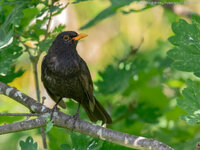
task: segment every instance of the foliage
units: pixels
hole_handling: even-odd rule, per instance
[[[46,122],[48,122],[46,126],[46,132],[45,130],[46,133],[50,131],[53,127],[53,122],[50,118],[50,117],[49,115],[46,119]]]
[[[116,48],[121,44],[121,54],[115,55],[114,59],[101,70],[95,73],[94,92],[97,98],[111,115],[114,123],[108,127],[115,130],[156,139],[168,144],[178,150],[187,149],[195,149],[195,145],[199,138],[198,124],[200,119],[199,116],[200,103],[199,105],[200,86],[198,82],[200,75],[199,57],[200,53],[200,18],[194,15],[190,23],[182,19],[177,21],[178,16],[169,10],[164,10],[163,17],[167,20],[166,24],[170,25],[172,20],[177,22],[172,23],[172,30],[175,34],[169,38],[169,42],[160,39],[153,48],[149,45],[133,54],[129,51],[132,44],[127,36],[133,34],[132,29],[127,34],[119,32],[119,35],[112,35],[108,45],[115,45],[109,47],[108,50]],[[68,5],[61,5],[60,1],[54,0],[53,6],[49,0],[14,0],[5,0],[0,2],[0,69],[0,81],[7,83],[12,83],[15,78],[21,79],[26,69],[17,66],[23,60],[30,64],[30,59],[27,54],[31,53],[31,61],[39,61],[41,54],[47,52],[52,42],[58,33],[66,30],[66,26],[60,24],[50,31],[47,31],[49,19],[61,13]],[[47,118],[48,125],[46,127],[48,146],[50,150],[78,149],[101,150],[111,149],[130,150],[128,148],[97,139],[84,135],[68,131],[61,128],[53,127],[53,123]],[[150,11],[157,3],[152,4],[148,3],[143,4],[139,9],[132,8],[133,5],[138,4],[138,0],[128,0],[124,1],[114,0],[109,0],[110,4],[91,18],[85,18],[89,21],[80,28],[94,30],[96,24],[107,18],[114,19],[110,17],[114,15],[121,18],[120,31],[123,27],[123,19],[132,13]],[[25,132],[15,133],[11,135],[1,143],[3,149],[14,149],[11,145],[7,144],[9,141],[15,143],[14,148],[18,145],[23,149],[28,149],[33,150],[40,149],[41,145],[33,141],[33,137],[39,136],[39,130],[35,130],[31,132]],[[96,1],[88,0],[73,0],[69,5],[79,8],[87,5],[94,5]],[[66,100],[68,110],[61,110],[72,115],[76,112],[77,104],[70,100]],[[0,116],[0,124],[9,123],[24,119],[24,117],[10,117]],[[8,111],[12,109],[16,104],[8,103],[3,97],[0,101],[0,109]],[[110,36],[107,32],[102,32],[104,26],[97,30],[98,35],[101,31],[104,37],[101,40]],[[81,107],[80,119],[88,120],[87,115]],[[25,141],[17,141],[27,135],[32,137],[28,137]],[[184,0],[177,0],[176,2],[184,3]],[[153,31],[152,38],[158,31]],[[85,16],[82,12],[76,15]],[[85,8],[84,11],[88,12],[89,8]],[[145,38],[144,45],[148,43]],[[15,110],[20,110],[18,105]],[[127,58],[125,53],[130,54]],[[186,86],[186,87],[181,93],[180,91]],[[136,28],[134,23],[132,28]],[[113,42],[116,37],[117,41]],[[185,72],[192,72],[192,74]],[[32,87],[32,85],[27,86]]]
[[[20,144],[21,150],[37,150],[37,142],[34,142],[32,137],[30,136],[28,137],[27,137],[26,141],[20,141]]]
[[[182,91],[182,95],[185,97],[182,99],[178,99],[178,105],[185,110],[188,114],[189,115],[184,115],[180,117],[188,123],[192,125],[193,124],[199,124],[200,118],[200,112],[199,114],[200,106],[200,87],[196,82],[189,80],[187,82],[187,88],[186,88]]]
[[[52,16],[59,14],[68,5],[64,6],[58,4],[54,6],[48,4],[48,1],[42,1],[38,3],[39,1],[34,0],[30,1],[23,1],[19,0],[14,2],[6,1],[2,1],[3,6],[0,10],[1,14],[3,14],[0,21],[1,26],[0,29],[0,37],[1,41],[0,46],[0,67],[2,68],[0,71],[0,80],[6,82],[11,82],[14,78],[22,75],[24,71],[20,69],[19,71],[14,70],[15,66],[16,59],[18,59],[23,53],[28,51],[28,49],[33,48],[33,55],[39,55],[42,51],[47,51],[54,38],[57,33],[62,31],[64,26],[60,25],[52,31],[52,35],[48,37],[44,40],[41,40],[41,36],[46,36],[46,30],[42,28],[48,19],[49,17],[48,15],[50,12]],[[30,47],[25,44],[28,41],[36,41],[38,47],[34,47]],[[36,19],[36,23],[32,24],[33,19]],[[43,5],[43,8],[39,7],[39,5]],[[41,16],[45,16],[42,19],[41,20]],[[10,76],[12,78],[5,78]],[[12,43],[8,43],[9,40]],[[47,14],[46,16],[43,15]]]
[[[176,47],[168,51],[168,56],[172,58],[174,60],[173,64],[172,64],[175,69],[188,72],[194,72],[194,76],[195,75],[200,78],[199,69],[199,59],[198,59],[200,52],[200,42],[199,38],[200,34],[200,21],[199,17],[195,16],[193,16],[193,20],[192,24],[187,23],[185,20],[180,20],[179,22],[175,23],[172,24],[172,28],[175,34],[175,35],[169,38],[169,40],[172,44],[176,46]],[[186,88],[182,91],[183,99],[178,99],[177,102],[179,106],[185,110],[188,114],[189,115],[182,115],[181,118],[190,124],[199,124],[199,92],[200,87],[197,82],[189,80],[187,82],[187,88]]]
[[[172,24],[172,28],[175,35],[169,38],[169,40],[172,44],[176,46],[176,47],[172,49],[168,52],[168,56],[174,59],[173,66],[175,69],[183,71],[192,72],[197,76],[200,77],[200,71],[199,73],[200,67],[200,62],[199,58],[200,52],[199,46],[200,48],[200,39],[199,41],[200,33],[200,28],[199,23],[200,25],[200,21],[199,19],[197,20],[193,20],[193,23],[191,24],[187,23],[185,20],[181,20],[178,22]]]
[[[69,150],[73,149],[80,150],[84,149],[93,150],[97,150],[101,147],[102,143],[101,145],[102,142],[99,141],[87,136],[71,132],[70,131],[71,143],[70,145],[66,144],[61,145],[61,150]]]

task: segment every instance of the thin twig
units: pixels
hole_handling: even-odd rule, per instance
[[[43,146],[44,150],[47,150],[47,141],[46,143],[47,139],[46,141],[46,135],[44,127],[40,127],[41,137],[42,135]]]
[[[144,41],[144,39],[143,37],[139,45],[137,45],[139,46],[135,48],[131,46],[131,48],[130,52],[121,59],[119,60],[118,64],[119,64],[125,61],[132,56],[136,54],[136,53],[140,48]]]
[[[46,99],[46,97],[44,96],[42,96],[42,103],[43,105]]]
[[[33,113],[35,114],[29,113],[0,113],[0,116],[39,116],[42,114]]]
[[[48,22],[47,24],[45,36],[44,40],[46,40],[48,36],[49,32],[50,25],[52,20],[52,12],[50,10]],[[51,8],[54,4],[54,0],[52,0],[52,2],[50,6]]]
[[[32,62],[33,67],[33,71],[35,80],[35,87],[37,99],[37,100],[40,104],[40,94],[39,81],[37,67],[37,62]]]

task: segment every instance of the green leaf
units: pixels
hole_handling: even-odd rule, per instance
[[[55,16],[59,14],[66,8],[67,8],[68,4],[68,2],[65,6],[61,7],[60,6],[62,5],[58,5],[56,9],[52,10],[55,12],[51,15],[54,16]]]
[[[196,150],[197,148],[196,149],[196,145],[200,140],[200,138],[195,137],[191,137],[193,138],[190,138],[186,140],[183,141],[185,142],[182,142],[178,143],[173,146],[172,147],[176,150]],[[181,136],[184,136],[184,134],[181,134]],[[180,132],[183,133],[183,132],[184,131]],[[177,132],[176,130],[175,132]]]
[[[60,24],[59,26],[55,27],[53,31],[51,32],[54,33],[58,33],[62,32],[65,28],[67,26],[63,25]]]
[[[182,92],[183,98],[181,99],[177,99],[177,102],[178,106],[185,110],[188,114],[189,115],[185,115],[181,116],[181,119],[185,120],[188,124],[199,124],[200,122],[200,87],[198,83],[194,81],[189,80],[185,83],[187,84],[187,88],[185,88]]]
[[[71,138],[70,137],[69,133],[65,131],[68,131],[62,128],[59,128],[55,126],[56,127],[54,127],[47,133],[49,140],[49,149],[56,150],[58,149],[59,150],[62,144],[69,144]]]
[[[129,80],[132,75],[132,70],[126,70],[126,68],[120,69],[111,65],[107,66],[105,71],[103,72],[99,72],[99,74],[102,79],[95,83],[98,87],[99,88],[99,92],[105,94],[112,94],[121,91],[128,86]]]
[[[200,58],[199,60],[200,54],[200,25],[199,27],[200,20],[196,19],[192,24],[188,24],[185,20],[181,20],[178,22],[172,24],[172,28],[175,35],[169,38],[169,40],[172,44],[176,46],[176,47],[172,49],[167,52],[168,56],[172,58],[174,61],[172,65],[175,69],[188,72],[193,72],[196,76],[200,77]]]
[[[24,17],[21,19],[20,27],[24,27],[23,28],[27,27],[30,23],[35,17],[38,13],[39,13],[41,12],[37,9],[39,8],[34,8],[30,7],[32,8],[27,8],[23,10]]]
[[[25,71],[21,69],[20,69],[16,71],[15,70],[15,66],[14,66],[10,68],[10,71],[9,69],[6,75],[4,75],[0,74],[0,81],[5,82],[3,83],[8,83],[12,82],[15,78],[22,76]]]
[[[82,30],[90,27],[103,20],[104,19],[109,17],[113,15],[121,8],[132,3],[133,2],[138,0],[125,0],[121,1],[117,0],[110,0],[111,4],[110,6],[102,11],[96,16],[91,20],[80,28]]]
[[[48,133],[53,127],[53,121],[51,120],[51,116],[49,115],[45,118],[46,122],[48,122],[46,126],[46,128],[45,132]]]
[[[12,30],[8,31],[6,28],[2,27],[0,27],[0,52],[1,50],[1,49],[7,45],[8,45],[8,44],[12,37],[13,33],[13,31]]]
[[[0,116],[0,124],[8,123],[6,124],[11,123],[18,121],[19,121],[25,118],[24,116]]]
[[[101,146],[102,145],[102,141],[97,140],[88,136],[82,134],[78,134],[73,132],[71,132],[70,136],[71,134],[72,148],[72,149],[79,150],[87,149],[90,150],[98,150]]]
[[[72,4],[76,4],[80,2],[90,1],[89,0],[75,0]],[[90,0],[91,1],[91,0]]]
[[[20,144],[21,150],[37,150],[37,142],[34,142],[32,137],[30,136],[28,137],[27,137],[26,141],[20,141]]]
[[[62,144],[60,148],[62,150],[72,150],[71,146],[67,144]]]
[[[18,41],[17,41],[14,39],[11,45],[8,46],[1,49],[0,54],[0,68],[1,68],[0,72],[1,76],[3,73],[3,76],[6,76],[9,71],[10,73],[13,64],[18,57],[22,55],[22,47],[20,47]]]
[[[156,123],[158,122],[158,118],[161,117],[161,109],[154,107],[148,106],[148,104],[143,102],[141,103],[139,103],[137,107],[133,113],[131,114],[135,116],[137,115],[137,117],[138,115],[137,120],[140,120],[147,123]]]
[[[46,126],[46,130],[45,131],[46,133],[50,131],[53,127],[53,122],[51,121],[50,120]]]
[[[94,84],[97,85],[99,93],[101,93],[105,95],[110,94],[121,92],[127,88],[129,84],[130,79],[146,66],[147,62],[148,61],[137,59],[136,58],[133,62],[129,63],[122,63],[118,66],[110,65],[109,64],[103,72],[99,72],[99,74],[101,78],[101,80],[99,80]]]
[[[2,47],[9,42],[10,39],[12,38],[13,32],[14,27],[18,27],[20,23],[21,19],[22,17],[23,19],[23,14],[22,9],[24,5],[23,3],[19,5],[13,9],[11,13],[7,16],[5,22],[1,25],[0,30],[0,49],[1,51],[1,47]]]
[[[49,10],[51,12],[59,11],[61,8],[58,6],[51,6]]]
[[[3,25],[4,26],[6,26],[12,24],[15,26],[18,26],[20,23],[22,17],[23,19],[23,15],[24,16],[22,11],[24,6],[24,3],[23,3],[19,5],[12,10],[12,11],[7,17]]]
[[[51,45],[53,41],[53,39],[48,39],[44,40],[38,43],[38,45],[40,49],[41,50],[47,52]]]

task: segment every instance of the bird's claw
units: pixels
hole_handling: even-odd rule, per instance
[[[74,120],[73,123],[72,129],[76,128],[75,127],[75,123],[76,125],[77,120],[79,120],[79,113],[76,113],[76,114],[72,116],[73,120]]]
[[[52,121],[54,112],[57,111],[59,111],[59,108],[57,107],[53,107],[52,111],[51,112],[50,120]]]

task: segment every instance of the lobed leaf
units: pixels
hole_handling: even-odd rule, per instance
[[[200,54],[200,27],[199,22],[200,24],[200,19],[196,19],[190,24],[188,23],[184,20],[178,20],[180,21],[172,24],[172,29],[175,34],[175,35],[169,38],[169,40],[172,44],[177,46],[167,52],[168,56],[172,58],[174,61],[172,65],[174,68],[181,71],[192,72],[197,76],[200,77],[200,58],[199,60]]]
[[[34,142],[32,137],[30,136],[28,137],[27,137],[26,141],[20,141],[20,144],[21,150],[37,150],[37,142]]]
[[[182,92],[183,98],[181,99],[177,99],[177,104],[189,114],[186,115],[182,115],[180,118],[184,120],[189,124],[199,124],[200,122],[200,87],[197,82],[190,80],[189,80],[185,83],[187,84],[187,88],[185,88]]]
[[[13,43],[10,45],[1,49],[0,54],[0,68],[1,68],[0,72],[1,76],[2,74],[6,75],[9,71],[10,72],[11,67],[17,58],[22,55],[22,47],[20,47],[18,42],[14,39]]]

